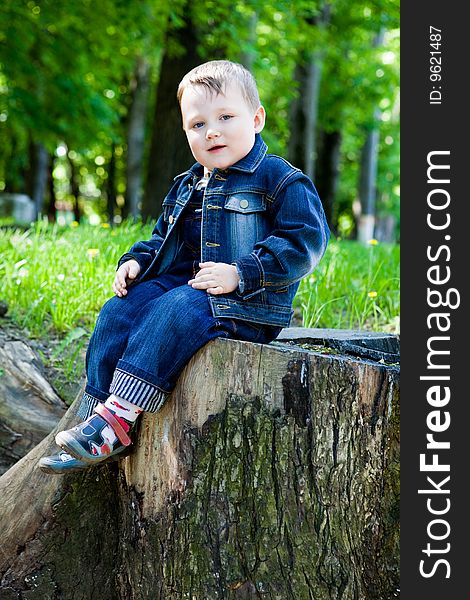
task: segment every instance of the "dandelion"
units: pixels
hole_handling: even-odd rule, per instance
[[[376,291],[369,291],[371,292],[367,292],[369,293],[367,294],[369,298],[376,298],[378,294],[377,293]]]
[[[79,223],[77,221],[73,221],[70,223],[70,227],[74,228],[79,226]]]
[[[368,241],[367,243],[372,246],[375,246],[379,244],[378,240],[373,238],[369,240]]]
[[[106,222],[105,222],[101,224],[101,227],[106,229],[109,228],[110,228],[110,224]]]
[[[87,255],[88,253],[89,258],[94,259],[95,257],[99,255],[99,249],[95,248],[91,248],[87,250]]]
[[[66,276],[62,273],[61,273],[57,275],[57,280],[61,282],[64,281],[65,277]]]

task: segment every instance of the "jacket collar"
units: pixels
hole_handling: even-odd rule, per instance
[[[232,170],[235,170],[243,172],[252,173],[256,170],[266,154],[267,150],[267,146],[259,133],[255,133],[255,142],[249,153],[244,157],[226,170],[215,169],[215,171],[225,172],[226,173]],[[189,170],[175,177],[175,180],[183,175],[190,174],[200,177],[204,174],[204,168],[200,163],[196,162]]]
[[[252,173],[256,170],[266,154],[267,150],[267,146],[258,132],[255,136],[255,142],[250,152],[246,156],[230,167],[228,170],[236,170],[244,172]]]

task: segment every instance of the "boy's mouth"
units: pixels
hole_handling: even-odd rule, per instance
[[[209,152],[213,152],[219,150],[220,150],[226,147],[225,145],[215,145],[208,149]]]

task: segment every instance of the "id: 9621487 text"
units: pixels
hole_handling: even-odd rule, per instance
[[[429,30],[429,43],[430,47],[429,54],[429,79],[432,85],[429,95],[429,103],[432,105],[440,105],[442,102],[442,54],[441,50],[442,40],[442,30],[430,25]]]

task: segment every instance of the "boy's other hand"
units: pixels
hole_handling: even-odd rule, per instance
[[[232,292],[237,288],[240,280],[236,267],[226,263],[218,263],[210,262],[199,263],[200,269],[195,278],[188,281],[189,285],[196,289],[205,289],[210,294],[217,295]]]
[[[112,285],[113,292],[119,297],[127,295],[127,286],[135,280],[141,269],[139,263],[132,259],[127,261],[120,266],[116,273],[115,279]]]

